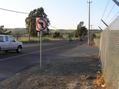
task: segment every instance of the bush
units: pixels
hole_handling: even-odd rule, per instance
[[[96,38],[96,34],[94,32],[91,36],[90,40],[91,38],[91,41],[95,40],[93,39]]]
[[[100,34],[102,33],[98,32],[97,33],[93,33],[90,38],[91,42],[91,45],[99,46],[100,42],[99,44],[100,38]]]
[[[60,32],[56,32],[53,34],[53,38],[62,38],[63,37]]]

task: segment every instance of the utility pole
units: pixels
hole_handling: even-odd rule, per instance
[[[93,25],[90,25],[90,30],[94,29],[93,28]]]
[[[89,11],[88,16],[89,16],[88,23],[88,45],[90,45],[90,8],[92,1],[89,0],[88,3],[89,7]]]

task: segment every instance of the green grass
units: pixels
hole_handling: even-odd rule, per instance
[[[102,33],[99,32],[95,33],[96,37],[96,38],[100,38],[101,34]]]
[[[94,41],[94,45],[99,48],[100,46],[100,39],[99,38],[95,38]]]
[[[37,37],[30,37],[30,41],[28,37],[19,37],[18,40],[24,43],[34,43],[39,41],[39,38]],[[42,37],[42,41],[47,41],[45,42],[49,41],[56,40],[61,40],[61,38],[54,38],[50,36],[44,36],[46,37]]]
[[[30,41],[28,37],[19,37],[18,40],[25,43],[34,42],[38,42],[39,40],[39,38],[37,37],[30,37]],[[42,36],[42,40],[45,41],[49,41],[51,39],[43,37]]]
[[[94,33],[91,38],[92,45],[93,45],[99,48],[100,44],[100,40],[101,32],[96,32],[98,33]]]

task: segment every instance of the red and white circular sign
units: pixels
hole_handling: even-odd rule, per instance
[[[43,30],[47,27],[46,22],[43,18],[37,17],[36,20],[36,30],[38,31]]]

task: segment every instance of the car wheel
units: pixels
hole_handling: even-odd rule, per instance
[[[8,50],[5,50],[5,53],[8,53]]]
[[[18,46],[16,50],[17,53],[21,53],[22,51],[22,47],[20,46]]]

